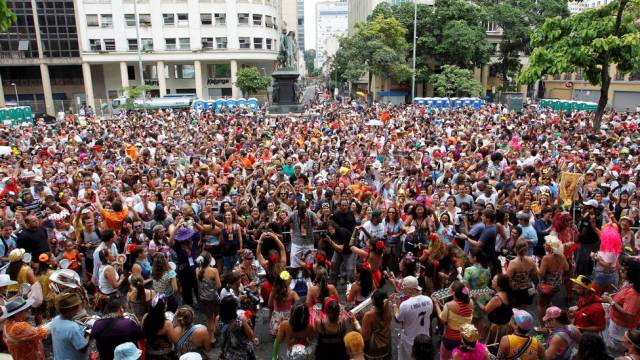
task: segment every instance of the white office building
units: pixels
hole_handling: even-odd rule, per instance
[[[326,60],[337,52],[339,45],[338,40],[341,35],[346,35],[348,30],[348,5],[346,1],[325,1],[316,4],[316,67],[322,68]]]
[[[139,85],[141,81],[139,66],[138,46],[141,51],[143,82],[152,87],[151,94],[157,96],[180,93],[195,93],[200,98],[241,97],[241,92],[234,84],[238,69],[245,67],[256,67],[268,75],[273,71],[279,47],[281,13],[280,0],[137,0],[135,7],[133,0],[77,0],[79,39],[87,103],[93,103],[93,99],[114,98],[121,94],[123,87]],[[139,20],[139,45],[135,22]]]

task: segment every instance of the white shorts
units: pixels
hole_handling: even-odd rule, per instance
[[[290,268],[297,268],[301,267],[299,263],[305,260],[305,254],[309,251],[315,250],[313,245],[298,245],[291,242],[290,261]]]

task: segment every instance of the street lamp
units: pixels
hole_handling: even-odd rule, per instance
[[[412,59],[413,69],[412,76],[411,99],[410,98],[411,103],[413,103],[413,99],[415,95],[415,81],[416,77],[415,73],[416,69],[416,43],[417,33],[416,35],[417,29],[417,1],[419,0],[413,0],[414,4],[414,11],[413,44],[413,54]]]
[[[14,83],[9,84],[14,87],[15,94],[16,98],[16,106],[19,106],[19,98],[16,84]]]

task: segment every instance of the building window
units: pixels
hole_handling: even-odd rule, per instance
[[[99,25],[98,15],[94,14],[90,14],[86,15],[87,26],[90,27],[98,27]]]
[[[166,26],[171,26],[175,25],[175,15],[171,13],[172,14],[163,14],[163,24]]]
[[[153,39],[151,38],[142,38],[141,40],[142,46],[142,50],[145,51],[152,51],[153,49]]]
[[[89,44],[91,52],[92,51],[101,51],[102,49],[101,43],[100,39],[89,39]]]
[[[263,47],[263,38],[253,38],[253,43],[254,49],[262,49]]]
[[[303,18],[298,18],[298,22],[297,20],[299,26],[303,25]]]
[[[618,81],[624,81],[625,76],[624,72],[617,70],[616,69],[615,80]]]
[[[252,15],[253,25],[256,26],[262,26],[262,15],[260,14],[254,14]]]
[[[211,78],[230,78],[231,76],[230,68],[230,64],[226,63],[228,64],[209,64],[208,67],[208,77]]]
[[[157,75],[157,66],[155,65],[145,65],[143,69],[143,75],[145,80],[155,80],[158,78]]]
[[[126,26],[133,27],[137,26],[136,25],[136,23],[135,14],[126,14],[124,15]]]
[[[562,74],[554,74],[553,76],[553,80],[561,80]]]
[[[581,69],[577,69],[576,72],[575,80],[583,80],[583,70]]]
[[[179,41],[179,49],[182,50],[190,50],[190,38],[180,38]]]
[[[250,49],[250,45],[251,45],[249,37],[240,37],[239,40],[239,48],[242,49]]]
[[[216,48],[219,49],[227,49],[227,37],[217,37],[216,40]]]
[[[224,13],[216,13],[215,15],[214,13],[215,23],[217,25],[226,25],[226,14]]]
[[[178,15],[177,13],[178,25],[179,26],[188,26],[189,22],[188,13],[179,13]]]
[[[249,23],[249,14],[247,13],[238,13],[238,24],[241,25],[248,25]]]
[[[631,72],[629,76],[629,81],[640,81],[640,71],[634,71],[636,72]]]
[[[134,80],[136,79],[135,74],[135,68],[133,65],[129,65],[127,66],[128,80]]]
[[[194,66],[192,65],[183,65],[177,64],[179,65],[175,65],[175,72],[174,74],[176,79],[192,79],[195,77]]]
[[[202,25],[212,25],[212,14],[208,13],[201,13],[200,16]]]
[[[267,38],[266,41],[266,49],[268,50],[272,50],[272,39]]]
[[[115,39],[104,39],[105,50],[108,51],[114,51],[116,50],[115,43]]]
[[[176,50],[176,38],[165,38],[165,50]]]
[[[214,47],[214,41],[213,37],[203,37],[205,38],[201,38],[202,49],[213,49]]]
[[[139,22],[140,26],[151,26],[151,18],[150,14],[139,14]]]
[[[110,14],[102,14],[101,17],[101,27],[104,28],[112,28],[113,24],[112,15]]]
[[[265,15],[265,26],[269,28],[273,28],[273,19],[272,17],[267,15],[266,17]]]
[[[138,49],[138,44],[137,39],[128,39],[128,47],[129,51],[137,51]]]

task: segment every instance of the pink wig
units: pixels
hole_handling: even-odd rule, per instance
[[[600,233],[600,240],[601,242],[600,247],[600,251],[604,252],[608,252],[616,254],[620,254],[622,251],[622,245],[621,236],[614,224],[605,224]]]

